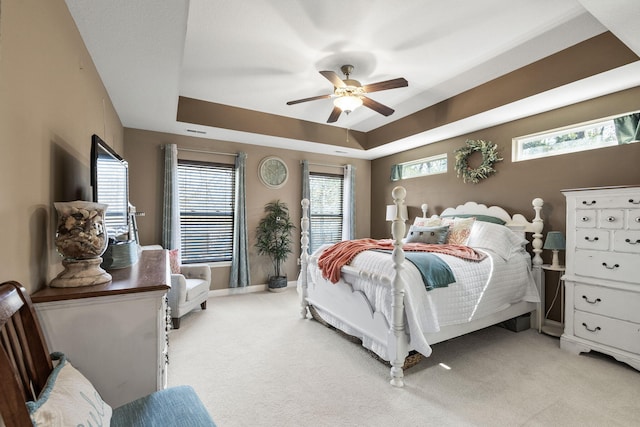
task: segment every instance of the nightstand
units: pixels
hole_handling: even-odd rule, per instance
[[[542,270],[557,272],[558,280],[553,300],[548,310],[546,310],[542,323],[541,331],[546,334],[556,337],[560,337],[562,335],[564,327],[564,289],[563,278],[565,271],[565,266],[554,267],[549,264],[542,264]],[[547,323],[547,317],[550,310],[556,302],[559,294],[560,296],[561,318],[559,323],[555,322],[551,323],[552,324]],[[542,304],[544,307],[544,300]]]

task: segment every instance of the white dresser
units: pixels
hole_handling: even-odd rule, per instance
[[[640,186],[625,186],[567,190],[563,190],[567,203],[566,235],[565,316],[565,329],[560,342],[561,348],[575,353],[586,352],[593,350],[607,354],[640,370]]]
[[[116,407],[166,387],[168,350],[167,331],[167,312],[166,295],[170,285],[169,261],[167,251],[143,251],[138,263],[130,267],[110,271],[114,280],[106,284],[74,288],[45,288],[31,295],[38,316],[50,351],[59,351],[65,353],[72,364],[88,378],[109,405]]]

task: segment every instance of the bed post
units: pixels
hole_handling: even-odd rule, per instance
[[[393,249],[392,256],[395,273],[392,283],[392,322],[390,336],[389,349],[391,350],[389,354],[391,366],[390,374],[391,378],[390,382],[393,386],[400,387],[404,386],[403,377],[403,367],[405,359],[408,354],[408,345],[405,333],[404,314],[404,295],[405,293],[404,284],[401,277],[401,272],[405,258],[402,240],[405,234],[405,219],[401,217],[406,194],[405,188],[398,186],[393,189],[392,194],[396,208],[396,215],[392,223]]]
[[[305,198],[301,202],[302,207],[301,230],[301,248],[300,263],[301,267],[300,280],[300,294],[301,314],[302,318],[306,318],[307,314],[308,280],[308,276],[309,240],[309,217],[308,213],[309,205],[309,200]]]
[[[544,203],[542,198],[536,198],[531,202],[535,211],[535,217],[532,221],[533,238],[532,245],[534,255],[532,261],[532,273],[541,298],[544,298],[544,289],[541,288],[544,286],[542,267],[543,261],[540,254],[542,252],[543,242],[542,238],[543,236],[542,232],[544,225],[541,216],[541,211]],[[537,324],[537,328],[539,332],[541,331],[542,321],[544,314],[542,313],[544,301],[543,301],[538,305]]]

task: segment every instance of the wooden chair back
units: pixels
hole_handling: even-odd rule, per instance
[[[36,400],[45,386],[53,367],[48,348],[29,296],[23,286],[16,282],[11,281],[0,284],[0,413],[6,426],[33,426],[25,402]]]

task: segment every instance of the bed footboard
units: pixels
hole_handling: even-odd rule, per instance
[[[370,280],[381,281],[387,283],[391,282],[392,290],[391,323],[386,329],[385,341],[386,352],[391,365],[391,384],[397,387],[402,387],[404,383],[403,379],[404,375],[403,370],[405,360],[409,353],[409,340],[406,332],[404,298],[405,290],[401,274],[405,257],[402,247],[402,240],[405,234],[405,220],[400,216],[406,195],[406,190],[399,186],[393,189],[392,196],[396,205],[396,217],[393,221],[392,227],[393,243],[394,248],[392,254],[395,272],[393,278],[381,277],[369,277]],[[306,318],[309,311],[308,274],[308,265],[310,257],[309,250],[309,202],[306,198],[301,201],[302,210],[301,231],[301,255],[300,259],[301,267],[299,286],[301,309],[301,317]],[[368,337],[373,339],[376,334],[369,331],[363,331],[364,341]],[[362,275],[362,271],[356,274]],[[373,324],[381,324],[374,321]],[[343,267],[344,270],[350,267]]]
[[[299,284],[301,311],[301,317],[306,319],[308,310],[308,273],[309,251],[309,200],[304,198],[301,202],[302,208],[301,231],[301,251],[300,262],[301,268]]]
[[[396,206],[396,215],[392,224],[392,232],[394,249],[392,253],[393,262],[395,273],[392,283],[392,323],[390,331],[389,348],[389,352],[391,367],[391,385],[401,388],[404,384],[403,378],[404,376],[403,367],[405,359],[408,354],[408,344],[405,329],[404,296],[405,292],[404,285],[401,274],[405,258],[402,240],[405,234],[405,220],[400,215],[404,211],[403,207],[406,194],[406,190],[402,187],[398,186],[393,189],[392,194],[393,199]]]

